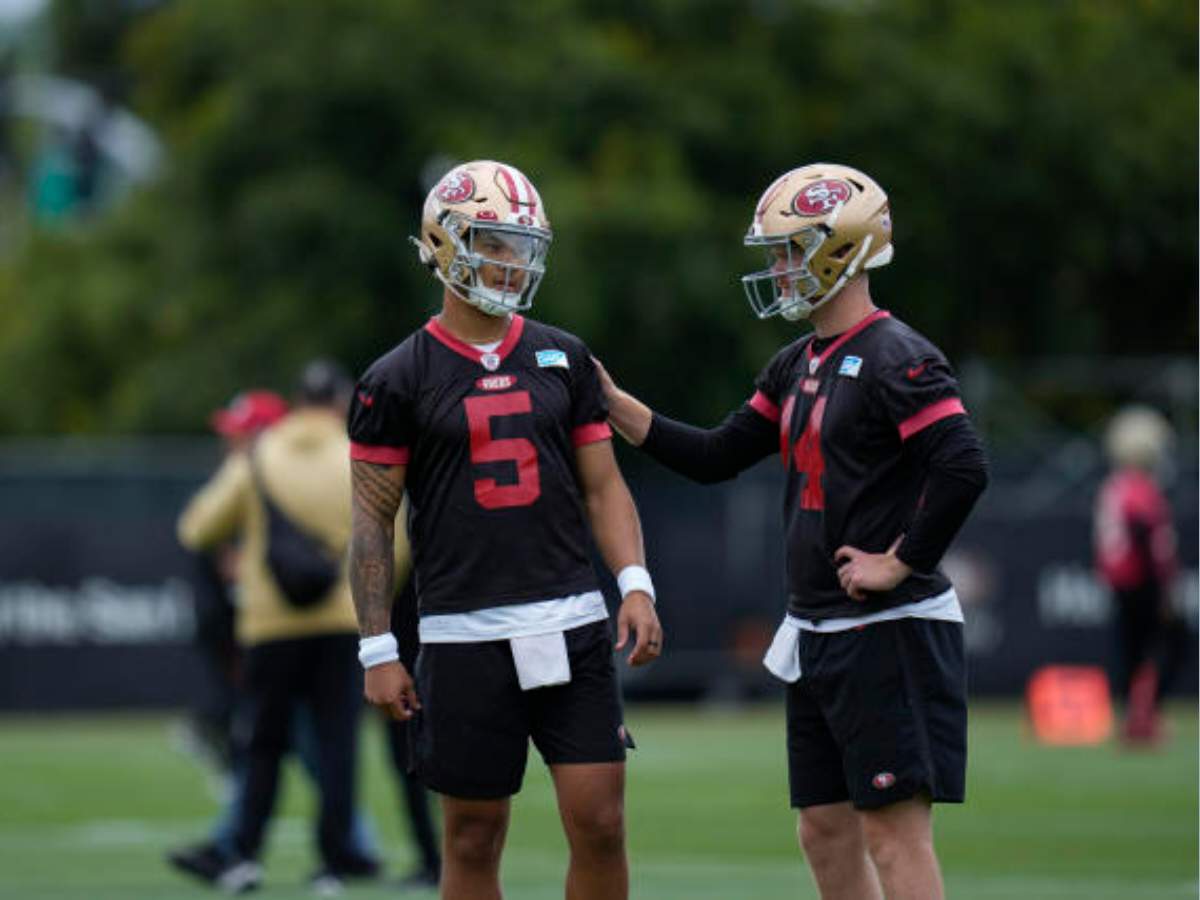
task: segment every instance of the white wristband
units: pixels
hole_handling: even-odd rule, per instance
[[[632,591],[642,591],[649,595],[652,601],[656,601],[654,588],[649,572],[642,565],[628,565],[619,572],[616,579],[620,593],[623,599]]]
[[[368,669],[372,667],[399,659],[397,639],[391,632],[362,638],[359,642],[358,658],[364,669]]]

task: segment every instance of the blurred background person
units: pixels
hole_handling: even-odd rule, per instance
[[[1173,442],[1173,430],[1163,415],[1147,406],[1129,406],[1119,411],[1108,424],[1103,441],[1111,470],[1101,486],[1095,503],[1094,540],[1096,566],[1100,578],[1111,590],[1115,606],[1115,629],[1118,649],[1117,692],[1126,701],[1122,736],[1130,743],[1155,743],[1162,735],[1159,706],[1180,665],[1187,640],[1186,628],[1175,606],[1175,585],[1179,567],[1173,513],[1163,488],[1163,476]]]
[[[186,749],[214,768],[222,778],[228,776],[232,763],[231,728],[240,658],[234,627],[235,610],[233,592],[237,576],[237,540],[230,540],[215,547],[190,554],[194,563],[190,576],[195,602],[196,626],[194,644],[200,664],[202,683],[181,736]],[[259,433],[282,418],[288,411],[287,401],[277,393],[266,390],[251,390],[237,394],[227,406],[215,411],[209,419],[213,429],[222,439],[225,457],[247,451]]]
[[[375,876],[380,868],[376,856],[365,855],[352,839],[359,700],[356,625],[342,560],[349,537],[350,482],[344,417],[350,381],[335,364],[318,360],[304,367],[293,411],[264,432],[246,452],[233,453],[191,502],[178,523],[181,543],[198,551],[240,536],[236,633],[245,650],[243,725],[247,730],[244,767],[227,843],[200,848],[206,858],[187,870],[236,893],[257,887],[263,877],[258,859],[276,798],[281,761],[295,739],[313,738],[320,807],[316,830],[321,867],[312,880],[328,890],[345,877]],[[293,730],[298,704],[312,720],[312,728]]]

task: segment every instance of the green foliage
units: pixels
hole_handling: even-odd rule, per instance
[[[873,279],[878,300],[942,343],[953,357],[1193,352],[1196,342],[1197,11],[1194,4],[1019,0],[1009,3],[674,0],[457,4],[454,10],[410,0],[176,0],[134,19],[111,66],[133,87],[132,104],[169,144],[170,169],[160,182],[97,224],[32,237],[0,265],[0,379],[31,388],[0,398],[0,432],[196,430],[208,411],[248,384],[285,388],[303,358],[330,353],[359,370],[424,320],[440,297],[404,239],[415,230],[426,180],[440,161],[485,157],[509,160],[533,176],[548,206],[557,235],[535,315],[581,334],[620,379],[669,412],[710,421],[748,394],[752,375],[795,328],[784,323],[757,324],[749,314],[736,277],[760,262],[739,244],[756,196],[780,172],[811,159],[842,160],[872,173],[891,194],[897,230],[897,261]],[[57,8],[68,70],[95,70],[98,40],[86,3],[62,1]]]

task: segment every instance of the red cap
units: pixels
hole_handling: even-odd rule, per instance
[[[210,416],[210,423],[217,433],[228,438],[244,437],[254,435],[270,426],[287,414],[289,405],[281,396],[271,391],[261,390],[254,390],[237,394],[225,408],[217,410]]]

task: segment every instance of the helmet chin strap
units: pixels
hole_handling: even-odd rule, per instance
[[[873,241],[873,235],[868,235],[857,253],[838,279],[826,293],[813,302],[806,300],[797,300],[781,310],[782,317],[789,321],[802,321],[811,317],[812,313],[829,302],[854,277],[862,260],[868,253]],[[864,269],[884,265],[891,260],[891,244],[869,261]]]
[[[790,304],[782,308],[780,312],[781,317],[790,322],[797,322],[807,320],[814,308],[814,305],[805,300],[795,300]]]
[[[497,297],[502,298],[509,295],[508,293],[481,287],[476,287],[467,291],[471,298],[467,300],[488,315],[499,317],[521,309],[519,301],[510,306],[497,299],[491,299]]]
[[[507,315],[520,309],[518,304],[508,306],[500,302],[488,299],[487,294],[491,294],[503,296],[505,292],[495,292],[485,288],[470,289],[449,279],[436,267],[433,271],[436,278],[457,297],[464,302],[478,309],[489,316],[500,317]],[[474,292],[480,292],[481,296]]]
[[[832,288],[813,302],[806,300],[798,300],[781,310],[780,314],[785,320],[794,322],[803,321],[809,319],[813,313],[830,302],[846,283],[844,275]]]

